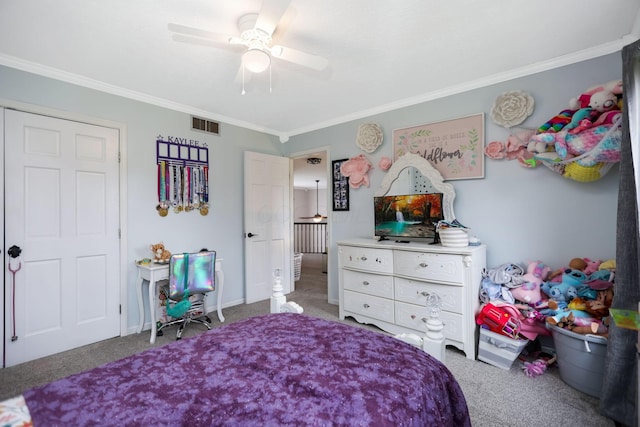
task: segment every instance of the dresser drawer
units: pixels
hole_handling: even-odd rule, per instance
[[[393,286],[394,280],[393,276],[381,275],[349,270],[342,270],[343,278],[343,286],[345,290],[350,290],[376,296],[393,299]]]
[[[428,253],[405,251],[398,251],[395,255],[395,273],[401,275],[423,279],[459,283],[463,283],[463,256],[459,255]]]
[[[423,335],[427,331],[426,323],[429,317],[429,309],[426,307],[395,301],[395,324],[406,327],[421,332]],[[452,313],[445,311],[441,311],[439,317],[443,324],[443,333],[446,339],[463,342],[463,315]]]
[[[346,246],[340,246],[340,260],[342,268],[351,268],[375,272],[389,273],[393,273],[393,251],[390,249],[381,249]]]
[[[425,307],[428,295],[433,293],[438,295],[441,299],[441,306],[442,310],[461,314],[463,313],[463,286],[453,285],[442,285],[401,278],[394,278],[395,295],[395,299],[404,302]]]
[[[393,323],[394,319],[394,304],[393,300],[383,298],[346,290],[344,292],[344,310],[350,312],[374,318],[386,322]]]

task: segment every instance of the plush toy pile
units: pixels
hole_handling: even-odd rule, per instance
[[[622,114],[621,110],[623,90],[621,80],[616,80],[603,84],[597,85],[588,89],[576,98],[569,100],[569,109],[564,109],[535,129],[514,131],[506,142],[496,141],[489,143],[485,149],[485,154],[492,159],[517,159],[522,166],[529,168],[544,164],[565,177],[578,181],[589,182],[601,178],[611,165],[620,160],[620,151]]]
[[[609,320],[609,310],[613,298],[615,270],[615,260],[603,261],[586,258],[574,258],[564,267],[554,270],[541,261],[530,262],[526,269],[517,264],[508,263],[484,272],[479,296],[482,303],[497,307],[509,315],[518,326],[518,334],[533,341],[539,335],[550,335],[545,323],[552,324],[580,334],[591,334],[607,336]]]
[[[552,335],[546,325],[551,324],[579,334],[587,334],[608,336],[609,310],[613,298],[615,269],[616,265],[614,260],[603,261],[586,258],[573,258],[566,266],[553,270],[541,261],[530,261],[526,269],[517,264],[507,263],[495,268],[484,271],[479,296],[482,304],[475,323],[510,338],[525,338],[533,341],[540,335]],[[523,359],[523,369],[526,376],[533,377],[543,374],[548,366],[555,362],[555,356],[535,351],[531,360]]]

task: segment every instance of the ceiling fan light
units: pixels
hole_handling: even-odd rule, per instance
[[[269,66],[271,62],[270,56],[264,51],[256,48],[257,49],[249,49],[243,56],[243,64],[245,68],[254,73],[260,73],[266,70]]]
[[[317,223],[322,221],[322,214],[321,216],[318,212],[315,216],[314,214],[313,221]]]

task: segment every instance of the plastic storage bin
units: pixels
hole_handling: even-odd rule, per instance
[[[294,281],[296,281],[300,280],[301,272],[301,266],[303,253],[295,253],[294,256]]]
[[[599,336],[578,334],[554,325],[547,325],[552,334],[555,346],[560,377],[565,383],[578,390],[595,397],[600,397],[605,362],[607,351],[607,339]]]
[[[484,328],[480,328],[480,337],[478,353],[478,359],[502,369],[509,370],[513,362],[520,354],[528,342],[526,339],[521,340],[513,339],[508,337],[488,330]]]

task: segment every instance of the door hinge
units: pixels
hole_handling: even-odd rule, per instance
[[[119,308],[119,314],[122,314],[122,307],[120,303]]]
[[[121,230],[119,227],[118,232],[118,238],[121,239]]]
[[[118,163],[122,162],[121,161],[121,154],[122,153],[118,152]]]

